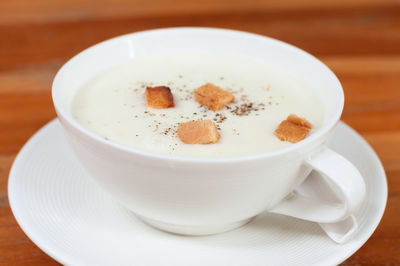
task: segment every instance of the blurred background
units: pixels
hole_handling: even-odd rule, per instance
[[[56,116],[52,105],[50,93],[52,80],[58,68],[78,52],[100,41],[122,34],[159,27],[194,26],[220,27],[248,31],[276,38],[297,46],[313,54],[324,62],[337,74],[343,85],[346,97],[346,103],[342,119],[369,141],[382,160],[388,176],[389,188],[389,199],[387,209],[382,222],[370,240],[354,255],[342,265],[400,265],[400,143],[400,0],[394,0],[275,0],[271,1],[253,0],[165,0],[0,0],[0,265],[51,265],[56,263],[36,247],[19,228],[9,208],[6,186],[10,166],[17,152],[33,133]]]

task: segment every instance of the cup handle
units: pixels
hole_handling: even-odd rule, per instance
[[[350,216],[363,200],[366,194],[366,187],[363,179],[360,173],[355,166],[341,155],[327,148],[326,148],[311,158],[306,160],[305,164],[309,166],[318,173],[320,178],[325,178],[342,201],[341,203],[328,202],[317,198],[302,195],[294,191],[269,211],[319,223],[334,223],[345,219]]]

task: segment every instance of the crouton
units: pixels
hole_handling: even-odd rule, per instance
[[[220,139],[220,135],[214,123],[210,120],[198,120],[200,121],[195,121],[180,123],[177,130],[178,137],[186,144],[207,144],[216,143]]]
[[[213,111],[216,111],[221,109],[228,104],[233,102],[235,99],[233,94],[228,91],[226,91],[215,85],[210,83],[208,83],[196,89],[196,90],[194,94],[195,100],[200,104],[205,106],[209,109]]]
[[[281,122],[278,127],[274,132],[275,136],[276,136],[282,141],[288,141],[292,143],[295,143],[300,141],[304,139],[312,128],[312,125],[306,119],[302,118],[299,117],[293,114],[292,114],[287,117],[287,119]]]
[[[312,127],[311,123],[306,120],[307,119],[301,118],[293,114],[291,114],[287,117],[287,121],[288,121],[294,124],[304,127],[309,128],[307,129],[312,129]]]
[[[147,87],[146,90],[145,94],[146,102],[148,107],[160,109],[174,107],[174,101],[173,96],[169,87],[165,86],[159,86],[155,87]]]

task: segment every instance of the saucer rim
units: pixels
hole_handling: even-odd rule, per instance
[[[7,187],[8,197],[10,208],[19,226],[29,239],[46,254],[56,261],[64,265],[71,265],[80,264],[77,260],[66,253],[63,253],[58,250],[54,249],[47,243],[46,239],[35,233],[35,230],[31,230],[29,223],[25,223],[23,220],[23,215],[21,210],[18,210],[16,197],[12,196],[13,186],[15,173],[20,166],[20,162],[36,139],[41,137],[44,132],[55,124],[60,121],[56,118],[47,123],[32,135],[19,151],[12,164],[9,174]],[[378,226],[382,218],[386,208],[388,193],[388,188],[387,177],[381,161],[376,153],[369,143],[356,131],[348,125],[342,121],[339,121],[337,129],[343,126],[342,130],[346,130],[355,137],[360,140],[359,145],[361,145],[369,151],[369,157],[376,162],[376,169],[380,176],[382,189],[381,198],[379,202],[381,206],[377,209],[378,215],[374,216],[373,221],[365,228],[363,233],[358,237],[357,242],[352,248],[345,251],[333,258],[331,257],[324,261],[320,261],[322,265],[336,265],[341,263],[352,255],[363,246],[372,235]]]

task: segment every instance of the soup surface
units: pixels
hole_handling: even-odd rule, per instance
[[[320,127],[323,120],[323,109],[314,89],[305,82],[259,60],[251,58],[232,55],[197,52],[181,52],[154,55],[138,58],[108,70],[92,79],[77,92],[72,103],[71,110],[73,117],[83,126],[110,141],[152,152],[182,156],[201,157],[227,157],[260,153],[281,148],[292,144],[278,139],[274,134],[274,129],[290,114],[295,114],[311,122],[313,129],[310,134]],[[196,120],[208,120],[215,122],[221,136],[220,140],[214,144],[184,144],[178,137],[176,131],[179,123]],[[212,83],[235,94],[235,101],[218,111],[212,111],[194,101],[194,90],[207,83]],[[147,107],[144,95],[147,86],[169,86],[173,95],[175,108],[155,109]]]

